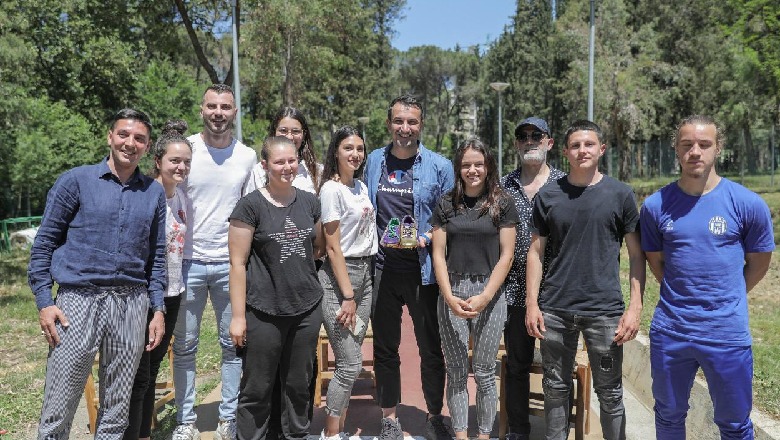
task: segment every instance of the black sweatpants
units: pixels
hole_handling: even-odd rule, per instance
[[[164,321],[165,331],[160,343],[156,348],[149,352],[144,349],[134,381],[130,402],[130,407],[128,419],[129,423],[124,435],[124,440],[133,440],[150,437],[155,398],[155,386],[161,362],[165,358],[173,333],[181,300],[181,296],[165,297],[165,305],[167,310]],[[147,324],[144,339],[144,347],[148,342],[148,325],[154,316],[154,312],[150,310],[147,317]]]
[[[273,387],[276,380],[280,380],[281,398],[281,428],[283,436],[288,439],[302,439],[308,437],[311,418],[311,394],[310,383],[314,374],[314,362],[319,331],[322,323],[322,314],[319,302],[315,307],[301,315],[287,317],[273,316],[248,307],[246,313],[247,327],[246,345],[236,418],[238,440],[263,440],[267,438],[271,416]]]
[[[406,304],[412,319],[421,362],[422,387],[428,413],[436,415],[441,413],[445,386],[445,367],[437,316],[437,306],[439,291],[437,284],[421,285],[421,274],[400,273],[376,270],[374,281],[378,286],[375,307],[372,319],[372,325],[374,337],[374,368],[376,376],[378,401],[382,408],[393,408],[401,402],[400,353],[402,306]]]

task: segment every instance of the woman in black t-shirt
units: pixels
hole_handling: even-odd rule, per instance
[[[230,334],[234,344],[245,352],[236,419],[238,439],[257,439],[266,437],[270,419],[273,386],[278,377],[281,384],[282,402],[282,430],[285,437],[305,437],[308,433],[311,412],[310,383],[314,373],[314,354],[322,319],[320,304],[323,293],[316,274],[314,260],[323,249],[320,222],[320,205],[315,195],[293,188],[292,182],[297,173],[298,159],[294,143],[285,137],[266,138],[261,151],[261,164],[268,178],[266,186],[249,193],[239,201],[230,217],[229,240],[230,264],[230,296],[233,315],[230,326]]]
[[[441,199],[431,219],[433,230],[432,258],[436,277],[441,294],[438,306],[438,318],[447,375],[447,402],[457,440],[467,439],[469,397],[467,391],[469,338],[473,345],[472,365],[477,386],[477,418],[479,439],[489,439],[495,418],[497,401],[495,378],[495,361],[506,318],[506,303],[501,287],[513,261],[516,230],[515,226],[519,220],[514,203],[499,186],[499,178],[494,158],[479,139],[469,139],[457,149],[453,163],[456,177],[455,188]]]

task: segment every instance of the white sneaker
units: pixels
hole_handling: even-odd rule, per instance
[[[236,431],[236,423],[235,419],[220,421],[216,430],[214,433],[213,438],[215,440],[236,440],[237,436]]]
[[[171,440],[200,440],[200,434],[196,427],[192,424],[178,424],[172,433]]]

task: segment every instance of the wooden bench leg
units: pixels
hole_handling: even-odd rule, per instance
[[[89,426],[89,431],[92,435],[96,433],[96,423],[98,407],[99,403],[96,394],[95,386],[92,371],[90,371],[85,387],[84,394],[88,416]]]

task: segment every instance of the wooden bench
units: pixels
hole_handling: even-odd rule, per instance
[[[590,432],[590,419],[591,369],[586,350],[577,350],[572,376],[574,386],[572,390],[573,395],[571,415],[568,422],[574,425],[575,433],[575,440],[584,440],[584,436]],[[505,407],[505,397],[499,387],[499,439],[504,440],[508,429],[508,418]],[[544,418],[544,393],[530,392],[530,414]],[[538,345],[534,353],[534,359],[529,373],[543,375],[542,360]],[[506,356],[505,351],[501,361],[501,369],[500,376],[502,384],[506,374]]]
[[[317,347],[317,373],[313,401],[315,406],[321,406],[323,399],[322,390],[333,377],[335,369],[335,361],[329,360],[329,339],[326,331],[324,325],[320,329]],[[365,378],[372,379],[375,385],[376,378],[373,369],[374,362],[373,358],[366,358],[364,355],[362,363],[362,368],[358,378]],[[373,344],[373,329],[369,321],[363,343],[369,343]],[[367,371],[366,367],[373,367]]]
[[[173,376],[173,356],[172,347],[173,341],[172,339],[167,351],[167,356],[169,364],[168,380],[155,382],[155,390],[162,391],[162,395],[155,400],[154,406],[152,426],[154,428],[159,425],[158,415],[159,409],[175,398],[175,394]],[[85,387],[84,394],[87,409],[89,425],[88,427],[91,434],[95,434],[96,430],[97,415],[99,408],[99,396],[96,390],[95,381],[91,370],[99,366],[99,355],[93,362],[93,367],[90,371]]]

